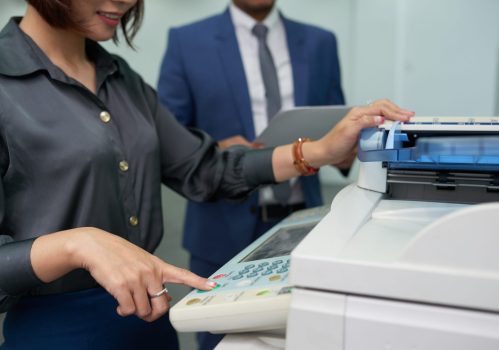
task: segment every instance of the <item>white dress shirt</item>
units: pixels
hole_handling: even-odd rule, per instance
[[[264,83],[261,75],[258,48],[258,40],[252,33],[253,28],[258,22],[231,2],[229,9],[234,26],[247,81],[251,104],[255,133],[256,137],[267,127],[268,123]],[[277,72],[281,96],[281,110],[289,109],[294,107],[294,94],[292,68],[284,25],[280,17],[276,5],[268,15],[261,23],[268,27],[267,43],[272,55]],[[300,184],[292,178],[292,192],[289,203],[295,203],[304,202]],[[265,188],[260,191],[259,203],[277,203],[270,188]]]

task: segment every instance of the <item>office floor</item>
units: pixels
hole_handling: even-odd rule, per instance
[[[178,266],[184,267],[188,267],[188,253],[182,248],[181,241],[181,236],[186,203],[185,199],[172,191],[163,187],[162,192],[163,208],[165,224],[165,235],[155,254],[168,262]],[[181,333],[179,336],[181,350],[195,350],[196,346],[195,337],[193,333]],[[169,290],[174,302],[178,301],[189,292],[189,288],[181,285],[173,285],[169,285]],[[325,203],[330,203],[335,194],[342,188],[339,186],[323,186],[322,190]],[[3,314],[0,314],[0,326],[3,322]],[[2,333],[0,330],[0,345],[3,340]]]

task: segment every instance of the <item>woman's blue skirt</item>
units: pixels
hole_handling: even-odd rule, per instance
[[[113,297],[100,287],[77,292],[35,297],[26,297],[20,300],[14,308],[7,313],[4,324],[4,344],[0,346],[1,350],[51,349],[80,350],[117,349],[121,350],[154,349],[177,350],[179,345],[176,333],[169,321],[167,314],[151,324],[134,316],[124,317],[119,316],[116,312],[117,303]]]

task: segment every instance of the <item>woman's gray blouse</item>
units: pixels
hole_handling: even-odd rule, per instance
[[[120,58],[109,54],[95,42],[87,42],[87,53],[96,66],[97,94],[94,94],[54,65],[34,42],[18,28],[18,19],[12,19],[0,34],[0,311],[5,311],[21,296],[65,292],[94,286],[95,282],[85,270],[77,270],[49,284],[42,283],[33,272],[30,259],[32,241],[41,235],[78,227],[96,227],[121,236],[152,253],[161,240],[163,230],[160,187],[161,182],[192,200],[216,200],[223,197],[235,199],[242,198],[259,185],[274,182],[271,164],[272,149],[251,151],[238,146],[222,153],[214,141],[201,131],[184,129],[159,103],[155,92]]]

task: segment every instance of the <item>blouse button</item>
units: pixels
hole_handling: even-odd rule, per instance
[[[107,123],[111,120],[111,115],[106,111],[102,111],[100,114],[100,118],[102,122]]]
[[[127,161],[123,160],[119,162],[119,167],[122,172],[124,172],[128,171],[129,167],[129,165]]]
[[[137,226],[138,224],[138,217],[134,215],[129,218],[129,222],[131,226]]]

